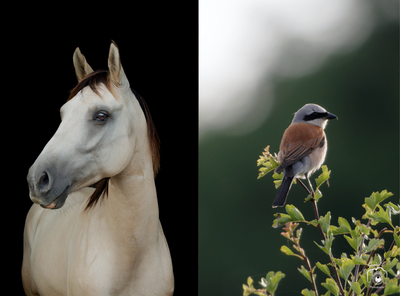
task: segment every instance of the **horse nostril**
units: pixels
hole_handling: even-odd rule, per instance
[[[38,182],[39,188],[41,192],[45,192],[48,191],[49,187],[50,180],[48,174],[45,172],[43,172],[40,177]]]

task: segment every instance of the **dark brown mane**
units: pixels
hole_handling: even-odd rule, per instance
[[[109,73],[108,71],[104,70],[98,70],[89,74],[78,83],[70,92],[70,94],[67,100],[68,101],[75,97],[84,87],[89,86],[93,92],[94,91],[98,96],[100,94],[99,93],[97,89],[100,84],[102,84],[107,87],[108,90],[113,93],[112,84],[110,80]]]
[[[158,135],[148,107],[142,97],[132,89],[132,91],[139,103],[145,116],[147,124],[147,131],[152,157],[154,176],[156,176],[159,170],[160,164],[160,155],[159,153],[160,143]],[[111,93],[115,94],[110,78],[109,71],[103,70],[98,70],[91,73],[81,80],[71,91],[67,101],[68,101],[75,97],[84,87],[89,86],[95,93],[99,95],[98,88],[102,83]],[[89,209],[97,203],[103,194],[108,195],[108,182],[109,178],[105,178],[93,185],[96,189],[89,199],[85,209]]]

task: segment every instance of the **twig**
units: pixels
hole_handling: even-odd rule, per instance
[[[300,227],[300,233],[296,234],[298,236],[296,237],[294,236],[293,231],[293,230],[289,232],[290,236],[290,238],[289,239],[294,243],[295,247],[295,248],[299,253],[301,257],[306,263],[309,272],[310,278],[310,280],[312,284],[314,292],[315,292],[315,296],[319,296],[318,292],[314,278],[313,274],[313,270],[312,268],[309,260],[305,253],[304,249],[300,246],[300,234],[302,229]],[[296,224],[295,228],[297,226]]]
[[[306,190],[309,196],[311,193],[310,191],[304,183],[298,178],[296,178],[296,181],[300,183],[305,190]]]
[[[314,280],[312,269],[311,265],[307,256],[305,256],[305,253],[303,257],[306,262],[308,270],[309,270],[309,272],[312,284],[314,292],[315,292],[315,296],[318,296],[319,295],[318,292],[315,281]]]
[[[341,296],[345,296],[345,292],[344,292],[343,288],[336,266],[335,262],[334,262],[332,253],[331,250],[329,255],[331,260],[332,266],[340,292]],[[318,222],[320,217],[319,214],[317,204],[313,195],[313,199],[311,199],[311,200],[313,204],[315,214],[317,222]],[[318,224],[318,229],[319,229],[324,241],[325,244],[326,242],[326,238],[325,233],[324,233],[320,224]],[[307,188],[301,180],[297,178],[296,180],[300,183],[307,192],[309,196],[311,194],[310,190]]]
[[[329,255],[331,260],[332,266],[339,288],[341,295],[345,296],[345,294],[343,288],[336,266],[335,262],[334,262],[332,253],[331,250]],[[315,200],[315,199],[310,200],[312,201],[314,208],[314,210],[317,221],[319,221],[320,216],[319,215],[317,204]],[[320,224],[318,224],[318,229],[319,229],[324,241],[325,244],[327,239],[325,233],[324,233]]]
[[[312,201],[313,205],[316,218],[317,222],[318,222],[320,218],[318,210],[317,204],[314,198],[310,201]],[[318,224],[318,228],[323,238],[324,242],[326,241],[326,237],[324,232],[320,224]]]

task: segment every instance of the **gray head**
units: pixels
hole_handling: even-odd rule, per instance
[[[316,125],[321,127],[324,129],[327,123],[327,120],[333,119],[337,119],[337,116],[333,114],[326,111],[325,109],[318,105],[314,104],[306,104],[296,112],[292,121],[292,123],[302,123],[300,122]]]

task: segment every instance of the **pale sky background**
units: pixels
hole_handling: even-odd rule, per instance
[[[345,53],[354,49],[365,41],[371,31],[374,20],[372,9],[379,9],[390,17],[397,17],[397,12],[391,11],[389,7],[380,1],[380,7],[371,6],[371,1],[359,0],[339,0],[331,1],[309,0],[199,0],[199,75],[200,97],[199,101],[200,121],[200,137],[210,131],[221,131],[239,134],[250,132],[259,126],[266,118],[271,109],[274,98],[273,85],[268,83],[268,78],[273,76],[294,77],[304,75],[314,70],[332,54]],[[260,85],[262,77],[265,98],[261,101],[256,99],[254,93]]]

